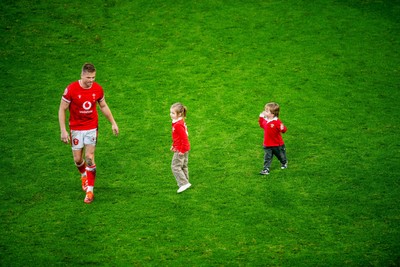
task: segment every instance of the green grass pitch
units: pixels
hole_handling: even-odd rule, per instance
[[[400,2],[396,0],[314,0],[212,0],[174,1],[142,0],[78,1],[2,0],[0,4],[0,155],[0,266],[400,266],[400,118]],[[94,202],[90,205],[83,204],[84,196],[69,147],[61,143],[57,114],[61,96],[66,86],[79,78],[81,65],[91,61],[97,68],[97,80],[105,90],[107,101],[120,128],[120,136],[114,138],[109,122],[100,114],[99,139],[96,153],[97,177]],[[191,147],[189,166],[192,188],[179,195],[170,167],[171,123],[169,116],[169,105],[180,100],[188,107],[187,122]],[[289,129],[284,135],[289,163],[288,170],[281,170],[275,158],[268,178],[258,175],[263,163],[262,130],[258,125],[258,115],[269,100],[281,104],[281,119]]]

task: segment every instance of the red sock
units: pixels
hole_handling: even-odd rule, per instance
[[[87,176],[88,186],[94,186],[95,181],[96,177],[96,165],[91,165],[93,166],[87,166],[86,169]]]
[[[86,170],[86,162],[84,161],[82,161],[82,163],[78,165],[78,164],[75,163],[80,173],[83,174]]]

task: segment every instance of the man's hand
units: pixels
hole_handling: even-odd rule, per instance
[[[119,132],[119,128],[118,128],[117,124],[113,124],[115,125],[112,125],[112,130],[115,136],[118,136]]]
[[[70,140],[70,137],[67,131],[63,131],[62,133],[61,131],[61,141],[66,144],[68,144]]]

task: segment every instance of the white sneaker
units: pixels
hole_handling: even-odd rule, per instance
[[[189,183],[186,184],[180,187],[177,191],[177,193],[180,193],[186,190],[191,187],[191,184]]]
[[[286,162],[286,163],[281,165],[281,169],[287,169],[288,165],[288,162]]]

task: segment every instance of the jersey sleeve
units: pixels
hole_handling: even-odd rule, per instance
[[[275,123],[276,124],[275,128],[279,130],[279,132],[284,133],[287,131],[287,127],[285,126],[279,118]],[[281,130],[281,125],[283,124],[284,128],[282,129]]]
[[[286,125],[284,125],[284,127],[281,131],[282,133],[286,133],[287,129]],[[279,123],[282,124],[282,122]],[[279,127],[280,127],[280,126],[279,125]]]
[[[62,96],[62,100],[63,100],[69,103],[71,102],[71,95],[70,93],[71,89],[69,85],[67,88],[66,87]]]
[[[259,123],[260,127],[264,129],[265,128],[267,124],[266,120],[262,117],[259,117]]]
[[[104,90],[103,89],[100,85],[96,83],[98,94],[96,101],[99,103],[100,102],[104,100],[105,98]]]

